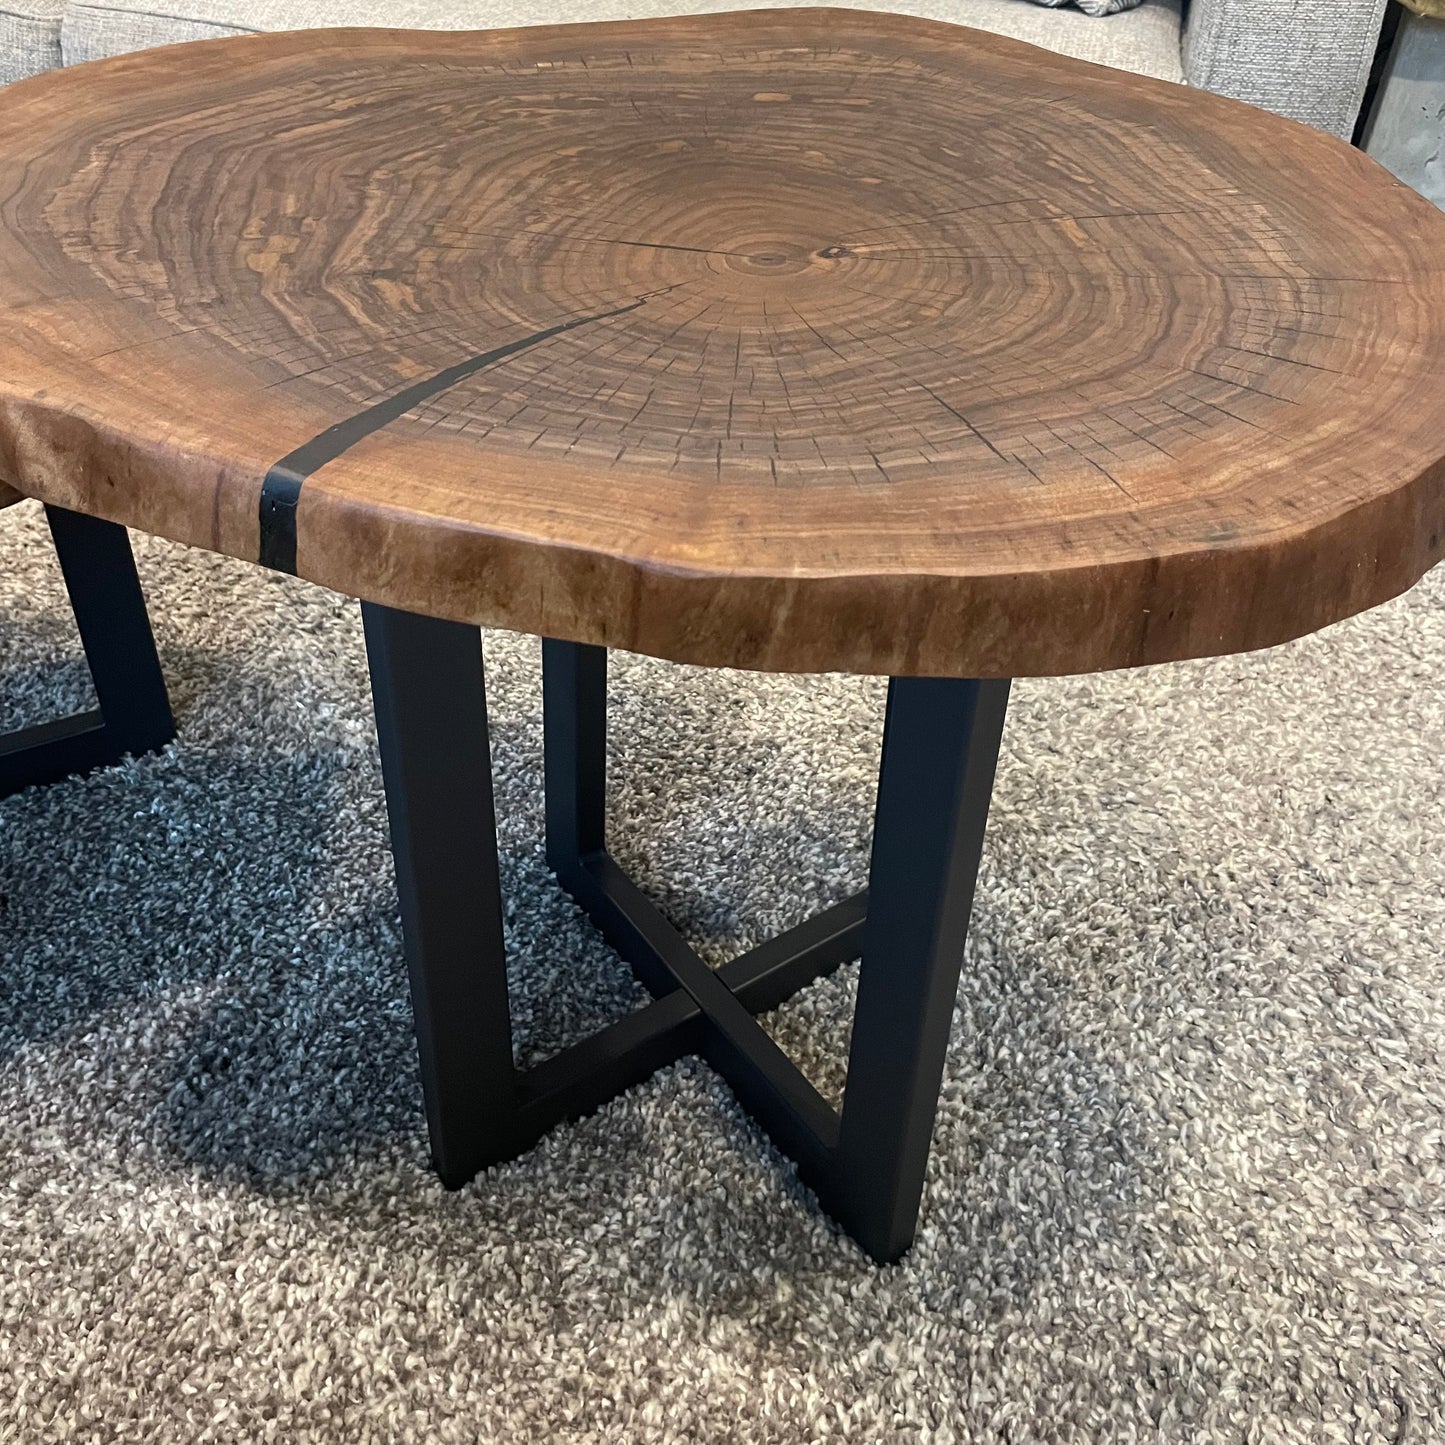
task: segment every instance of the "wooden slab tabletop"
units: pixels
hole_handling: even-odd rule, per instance
[[[996,675],[1082,671],[1267,646],[1399,593],[1445,551],[1445,218],[1343,142],[1213,95],[1084,64],[981,32],[894,15],[811,9],[497,32],[313,31],[173,46],[28,80],[0,94],[0,474],[29,494],[416,611],[703,662],[769,669]]]

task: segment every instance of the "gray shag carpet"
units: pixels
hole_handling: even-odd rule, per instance
[[[347,600],[232,562],[136,539],[181,733],[166,753],[0,804],[0,1440],[233,1442],[1438,1441],[1445,1437],[1445,775],[1445,571],[1376,613],[1264,655],[1017,687],[961,989],[918,1245],[900,1267],[878,1271],[832,1226],[706,1066],[689,1060],[454,1195],[429,1175],[358,615]],[[865,866],[882,694],[877,680],[711,674],[618,657],[614,691],[614,849],[678,921],[720,958],[857,887]],[[554,888],[540,854],[538,645],[501,633],[487,638],[519,1055],[533,1059],[640,1001],[627,975]],[[87,685],[37,509],[0,515],[0,727],[76,705]],[[769,1027],[826,1091],[839,1088],[855,972],[847,968],[774,1016]]]

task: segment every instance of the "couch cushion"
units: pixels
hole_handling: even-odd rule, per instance
[[[1107,15],[1137,7],[1143,0],[1034,0],[1034,3],[1055,7],[1073,4],[1086,13],[1095,16]]]
[[[489,4],[468,0],[316,0],[302,5],[293,0],[151,0],[74,0],[67,8],[61,40],[66,65],[153,46],[243,32],[330,26],[381,26],[435,29],[471,29],[735,10],[744,0],[494,0]],[[1076,10],[1047,9],[1015,0],[894,0],[869,6],[961,23],[1021,39],[1079,58],[1176,81],[1182,80],[1180,45],[1180,0],[1146,0],[1140,9],[1097,19]]]
[[[0,85],[56,67],[62,62],[61,35],[64,0],[5,0],[0,5]]]

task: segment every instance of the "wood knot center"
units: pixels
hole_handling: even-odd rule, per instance
[[[813,259],[810,248],[792,242],[768,240],[751,245],[729,257],[728,264],[731,269],[757,276],[784,276],[806,271]]]

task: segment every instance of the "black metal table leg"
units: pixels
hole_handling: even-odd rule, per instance
[[[0,796],[114,763],[126,755],[157,751],[174,737],[174,723],[137,573],[124,527],[57,507],[46,507],[46,514],[100,707],[0,736]]]
[[[605,849],[606,775],[606,692],[607,654],[604,648],[543,639],[544,716],[547,741],[545,761],[546,856],[549,864],[559,877],[569,876],[585,859]]]
[[[516,1104],[480,631],[476,628],[364,603],[362,608],[432,1154],[441,1179],[453,1188],[512,1150]]]
[[[794,1159],[826,1208],[881,1262],[898,1258],[913,1238],[1009,689],[1008,680],[894,679],[890,688],[869,890],[715,971],[710,970],[607,855],[604,841],[605,653],[600,649],[550,641],[544,644],[549,858],[564,884],[659,1001],[681,989],[703,1012],[699,1049],[728,1080],[747,1109]],[[748,1015],[770,1008],[861,950],[864,960],[841,1119]]]
[[[480,636],[477,629],[366,605],[364,613],[433,1152],[444,1181],[456,1185],[487,1164],[516,1155],[557,1122],[582,1115],[679,1056],[701,1052],[798,1166],[824,1206],[881,1262],[898,1258],[913,1237],[1009,686],[1007,682],[900,679],[890,689],[869,893],[843,902],[714,970],[707,965],[611,858],[605,849],[606,655],[601,648],[551,641],[544,643],[547,855],[558,876],[655,997],[651,1003],[530,1070],[514,1068],[502,934]],[[864,959],[843,1109],[833,1111],[753,1017],[861,951]]]
[[[498,874],[480,630],[369,604],[362,606],[432,1154],[443,1182],[455,1188],[486,1166],[517,1156],[559,1122],[584,1115],[699,1045],[700,1010],[682,993],[636,1012],[528,1070],[514,1066]],[[603,779],[577,766],[550,774],[557,791],[551,810],[558,837],[576,850],[579,839],[601,827]],[[602,738],[595,747],[577,746],[571,755],[600,768]],[[772,972],[765,963],[754,971],[764,984]],[[584,736],[580,721],[568,742]]]
[[[870,898],[837,1156],[831,1171],[828,1205],[875,1259],[894,1260],[913,1240],[1009,691],[1009,682],[895,678],[890,687],[870,875]]]

